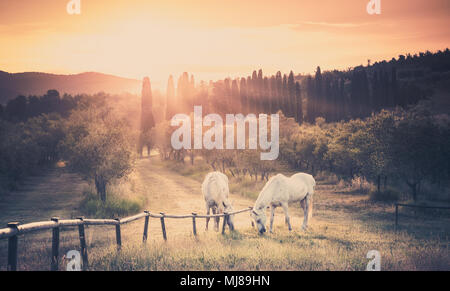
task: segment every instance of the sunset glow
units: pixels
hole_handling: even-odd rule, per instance
[[[183,71],[190,71],[199,79],[207,80],[248,75],[253,69],[261,67],[265,73],[272,74],[279,70],[286,72],[292,69],[297,73],[312,73],[318,64],[325,69],[343,68],[367,63],[368,58],[374,61],[392,58],[404,53],[416,53],[420,51],[444,49],[449,46],[450,32],[450,2],[445,0],[422,1],[416,0],[382,1],[382,15],[367,15],[365,0],[281,1],[137,1],[82,0],[82,15],[69,15],[66,11],[67,0],[20,1],[4,0],[0,2],[0,70],[11,72],[36,71],[71,74],[87,71],[95,71],[139,79],[147,75],[151,77],[154,87],[164,89],[169,74],[179,75]]]

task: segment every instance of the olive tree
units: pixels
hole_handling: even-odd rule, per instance
[[[135,159],[135,155],[134,146],[136,138],[125,120],[117,118],[113,113],[111,109],[105,106],[93,105],[85,109],[74,111],[65,123],[65,138],[61,144],[63,155],[69,166],[73,171],[80,174],[83,178],[94,182],[98,195],[102,201],[106,201],[107,186],[114,180],[125,177],[133,170]]]

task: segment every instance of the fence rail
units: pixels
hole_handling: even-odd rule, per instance
[[[149,218],[159,218],[161,223],[162,232],[164,240],[167,240],[167,234],[165,224],[165,219],[184,219],[191,218],[193,225],[193,235],[197,236],[196,218],[212,218],[223,217],[222,234],[224,234],[229,216],[251,211],[252,207],[248,208],[228,213],[209,215],[199,215],[195,213],[188,215],[170,215],[163,213],[156,214],[147,211],[128,217],[120,219],[86,219],[82,217],[78,217],[75,219],[62,220],[57,217],[52,217],[50,221],[34,222],[22,225],[18,222],[11,222],[7,224],[7,228],[0,229],[0,239],[8,239],[8,262],[7,269],[11,271],[17,270],[18,236],[27,233],[45,230],[52,230],[52,247],[51,270],[55,271],[58,270],[59,246],[59,232],[61,227],[78,227],[81,251],[81,255],[83,260],[83,268],[85,271],[88,267],[88,257],[84,226],[101,226],[108,225],[115,226],[117,248],[120,250],[122,245],[121,238],[121,225],[127,224],[144,218],[143,242],[147,242],[148,232]]]
[[[422,205],[412,204],[408,204],[396,203],[395,206],[395,228],[396,232],[398,228],[399,216],[399,207],[421,208],[424,209],[437,209],[450,210],[450,207],[440,206]]]

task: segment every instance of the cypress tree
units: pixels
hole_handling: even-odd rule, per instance
[[[258,82],[258,78],[256,70],[254,71],[253,71],[249,88],[249,108],[250,112],[257,114],[257,100]]]
[[[381,108],[379,92],[380,91],[379,76],[378,71],[375,71],[374,73],[372,85],[372,102],[374,111],[379,111]]]
[[[143,81],[142,93],[141,106],[141,126],[140,124],[141,131],[140,140],[138,149],[141,156],[142,152],[144,146],[147,146],[147,150],[149,155],[151,146],[149,138],[149,134],[151,130],[155,125],[152,109],[152,93],[150,79],[146,76]]]
[[[327,121],[331,121],[331,116],[332,96],[332,92],[330,76],[326,74],[323,80],[323,94],[322,111],[322,115],[325,119]]]
[[[240,83],[240,88],[239,86],[240,94],[241,110],[243,114],[247,114],[248,112],[248,100],[246,79],[245,78],[241,78]]]
[[[265,113],[270,113],[270,101],[269,97],[270,93],[270,82],[268,78],[269,77],[264,77],[263,81],[262,100],[262,112]]]
[[[388,72],[384,71],[382,73],[381,85],[382,97],[383,102],[382,103],[384,108],[389,107],[391,107],[390,103],[390,99],[389,80]]]
[[[286,102],[286,115],[290,117],[294,117],[295,113],[295,109],[296,107],[294,106],[295,102],[296,94],[296,85],[295,83],[293,71],[290,71],[290,72],[287,83],[288,92]]]
[[[366,70],[363,69],[361,72],[361,100],[361,112],[361,117],[365,117],[370,115],[371,110],[370,109],[372,105],[370,99],[370,95],[368,78],[367,75]]]
[[[279,70],[276,74],[276,86],[277,96],[275,104],[276,104],[275,108],[275,112],[278,112],[278,110],[282,110],[282,105],[283,91],[283,87],[282,76],[280,71]]]
[[[252,112],[253,108],[252,107],[252,79],[250,75],[249,77],[248,75],[246,84],[247,86],[247,113],[248,113]]]
[[[287,76],[285,73],[283,76],[282,89],[281,108],[281,109],[285,116],[288,116],[287,112],[288,106],[288,96],[289,94],[287,80]]]
[[[225,101],[224,103],[226,107],[225,109],[224,107],[224,112],[232,112],[232,102],[231,83],[229,78],[226,78],[224,81],[224,101]]]
[[[188,88],[188,96],[190,105],[188,109],[188,113],[189,112],[194,109],[192,108],[196,105],[200,105],[198,104],[197,104],[195,88],[195,80],[193,75],[191,74],[190,80]]]
[[[338,119],[339,120],[346,120],[348,112],[348,106],[347,97],[345,94],[345,81],[342,77],[340,80],[339,89],[339,97],[338,97],[340,105],[340,113]]]
[[[301,87],[299,82],[296,82],[295,85],[295,104],[294,109],[295,115],[295,119],[300,125],[303,121],[303,107],[301,95]]]
[[[178,79],[177,88],[177,100],[178,110],[177,108],[178,113],[182,112],[186,113],[187,110],[186,110],[189,104],[189,86],[190,88],[189,76],[187,72],[184,72],[180,78]]]
[[[338,121],[340,117],[341,106],[340,101],[340,92],[339,81],[336,77],[333,82],[332,90],[332,94],[333,100],[331,110],[332,117],[332,121]]]
[[[277,83],[276,78],[275,76],[271,76],[270,81],[270,113],[275,113],[277,109],[277,97],[278,99],[277,92]]]
[[[173,77],[174,76],[170,75],[168,81],[166,95],[166,120],[170,120],[176,113],[177,104],[175,95],[175,91]]]
[[[308,76],[306,80],[307,98],[307,109],[306,111],[307,115],[307,119],[310,123],[314,122],[315,118],[316,118],[316,114],[314,110],[315,108],[314,101],[315,103],[315,88],[314,79],[310,76]]]
[[[391,91],[390,102],[390,106],[394,106],[398,105],[402,106],[406,106],[407,102],[407,100],[405,100],[399,96],[398,91],[397,75],[397,71],[395,67],[392,67],[391,78]]]
[[[315,90],[314,91],[314,99],[315,99],[313,103],[314,105],[314,109],[313,109],[315,116],[314,120],[311,121],[314,122],[316,117],[323,116],[323,81],[320,66],[318,66],[316,71],[314,83]]]
[[[259,69],[258,72],[256,86],[256,105],[257,113],[261,113],[263,111],[264,101],[264,85],[263,74],[262,69]]]
[[[235,78],[232,82],[231,91],[231,106],[232,112],[234,112],[236,113],[241,111],[239,99],[240,97],[239,91],[238,82]]]

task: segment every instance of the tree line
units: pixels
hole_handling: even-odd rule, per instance
[[[104,94],[71,96],[66,94],[62,98],[56,90],[50,90],[45,95],[38,97],[29,97],[19,96],[8,103],[0,118],[0,195],[3,190],[16,188],[27,176],[35,174],[45,168],[59,162],[65,164],[66,168],[76,173],[94,185],[100,199],[104,202],[107,198],[107,188],[113,181],[124,177],[130,173],[134,167],[137,138],[129,122],[112,107],[114,97]]]
[[[385,109],[364,119],[353,119],[348,121],[326,122],[324,118],[318,117],[314,124],[306,123],[298,124],[293,118],[289,118],[280,113],[280,157],[275,161],[260,161],[260,150],[173,150],[170,142],[171,134],[174,129],[168,121],[157,124],[151,131],[151,138],[154,142],[153,147],[157,148],[162,159],[173,159],[185,164],[185,157],[189,157],[190,163],[194,165],[195,156],[200,156],[214,170],[218,170],[236,177],[248,175],[256,180],[268,180],[271,174],[277,173],[287,168],[316,175],[320,172],[334,174],[343,181],[350,181],[357,177],[373,184],[377,193],[409,193],[415,201],[421,195],[447,193],[450,186],[450,118],[448,114],[433,114],[428,101],[421,101],[417,105],[406,108]]]
[[[365,119],[356,119],[331,123],[326,123],[323,118],[318,118],[315,125],[304,124],[300,125],[290,125],[291,129],[281,138],[280,147],[281,158],[293,168],[315,174],[319,171],[324,171],[335,174],[340,178],[348,180],[357,176],[362,177],[376,186],[377,191],[387,191],[389,186],[393,188],[403,185],[407,187],[414,200],[417,200],[425,187],[432,189],[438,194],[448,192],[450,177],[450,119],[448,114],[437,115],[433,113],[428,102],[423,101],[416,105],[405,109],[398,107],[392,110],[383,110]]]
[[[194,105],[202,105],[205,113],[275,113],[281,110],[285,116],[294,118],[298,123],[306,122],[314,123],[317,117],[322,117],[328,122],[332,122],[366,117],[385,108],[406,107],[428,97],[432,94],[430,84],[446,77],[442,73],[450,70],[450,50],[446,49],[435,53],[427,52],[414,55],[401,55],[396,59],[373,63],[369,59],[367,66],[359,66],[351,69],[340,71],[336,70],[323,72],[318,66],[314,75],[295,75],[292,71],[288,74],[283,74],[279,71],[274,75],[265,77],[262,70],[254,71],[251,76],[233,79],[228,78],[207,84],[203,81],[196,87],[194,77],[185,72],[178,80],[176,89],[174,79],[170,76],[167,87],[166,102],[166,116],[168,120],[177,113],[188,113],[192,111]]]

